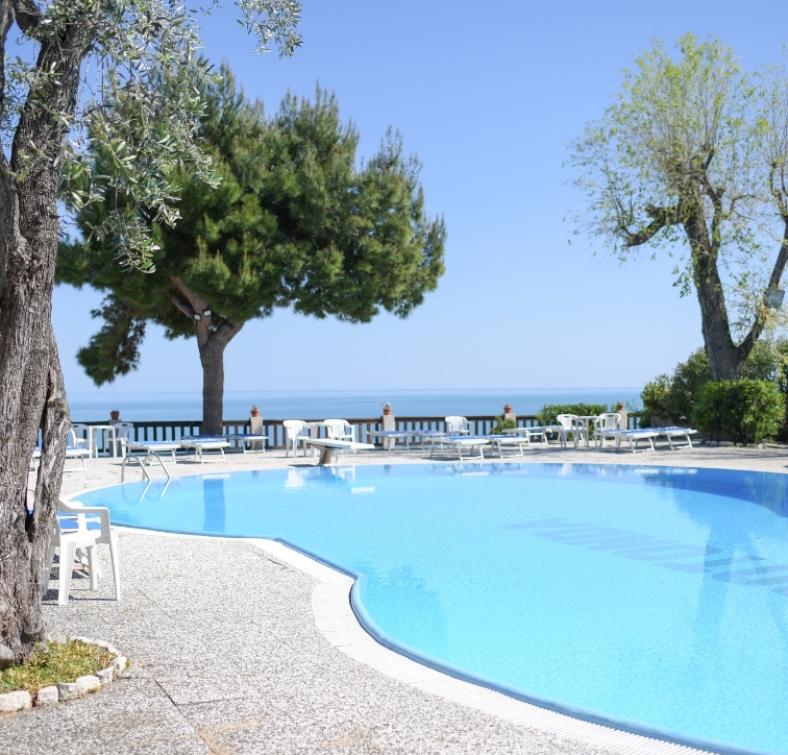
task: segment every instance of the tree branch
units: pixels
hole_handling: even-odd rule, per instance
[[[0,118],[5,114],[5,93],[6,89],[5,82],[5,55],[6,41],[9,30],[13,22],[13,8],[10,0],[3,0],[0,4]]]
[[[763,299],[763,307],[767,305],[766,297],[769,290],[778,288],[788,260],[788,215],[783,214],[784,232],[780,250],[771,273]],[[754,344],[762,333],[766,323],[763,313],[759,311],[749,332],[738,347],[742,358],[746,358],[752,349]]]
[[[184,315],[191,320],[193,320],[194,311],[188,303],[184,299],[177,295],[173,295],[171,299],[174,306]]]
[[[28,35],[39,26],[42,16],[41,11],[33,0],[13,0],[13,6],[16,22],[22,31]]]
[[[675,223],[679,215],[677,208],[658,207],[651,205],[647,205],[645,209],[646,213],[652,220],[645,228],[635,232],[630,231],[623,223],[619,224],[618,229],[619,234],[624,237],[624,244],[627,248],[641,245],[647,242],[664,228]]]

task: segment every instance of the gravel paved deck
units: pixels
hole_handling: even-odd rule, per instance
[[[89,698],[0,718],[0,754],[5,755],[136,753],[410,753],[612,753],[626,750],[594,750],[580,743],[521,726],[404,685],[349,657],[325,639],[316,626],[310,603],[314,579],[278,562],[244,541],[170,536],[122,531],[121,544],[124,595],[121,604],[112,600],[111,570],[105,561],[98,594],[78,589],[88,581],[75,579],[70,606],[58,608],[51,589],[45,609],[52,633],[82,634],[110,641],[133,659],[132,670],[121,680]],[[669,453],[614,454],[591,451],[538,452],[531,459],[693,464],[786,471],[786,450],[707,449]],[[116,461],[90,462],[88,472],[66,475],[65,492],[120,480]],[[283,464],[283,458],[250,454],[203,466],[178,464],[177,475]],[[385,455],[386,461],[414,461],[413,454]],[[358,458],[361,463],[381,461],[381,453]]]

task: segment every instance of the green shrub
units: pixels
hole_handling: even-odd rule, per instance
[[[537,415],[537,423],[541,425],[557,424],[557,415],[562,414],[573,414],[583,416],[597,415],[608,411],[606,405],[596,404],[576,403],[578,404],[554,405],[545,405]]]
[[[705,384],[695,402],[693,418],[696,425],[702,432],[707,433],[715,440],[728,440],[738,443],[757,443],[777,435],[785,420],[785,400],[776,383],[762,380],[742,379],[730,381],[711,381]]]
[[[646,427],[664,424],[665,420],[673,421],[670,406],[670,396],[672,381],[669,375],[660,375],[653,381],[646,384],[641,393],[641,397],[643,404],[640,425]]]
[[[504,419],[503,416],[496,416],[492,428],[492,434],[503,434],[504,430],[517,428],[517,424],[515,420],[511,419]]]

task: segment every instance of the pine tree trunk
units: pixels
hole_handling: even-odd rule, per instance
[[[223,357],[226,344],[212,337],[200,350],[200,359],[203,371],[203,417],[201,432],[207,435],[221,435],[223,431],[223,404],[224,374]]]

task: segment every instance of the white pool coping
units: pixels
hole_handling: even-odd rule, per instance
[[[623,755],[689,755],[709,751],[615,728],[554,711],[507,695],[484,686],[463,680],[416,661],[383,645],[373,638],[359,622],[351,606],[351,591],[355,580],[350,576],[319,561],[281,542],[259,538],[223,538],[214,536],[172,533],[117,525],[117,529],[167,537],[207,538],[248,543],[261,550],[274,561],[298,570],[316,580],[311,599],[312,609],[317,627],[325,639],[348,656],[402,683],[457,704],[463,705],[521,726],[574,740],[579,744],[597,748],[610,748]],[[67,500],[88,492],[119,484],[119,482],[84,489],[62,496]],[[196,470],[194,476],[204,476]]]
[[[351,606],[351,591],[354,579],[280,542],[269,539],[243,539],[262,550],[273,560],[299,570],[317,580],[312,595],[312,609],[319,631],[333,645],[350,657],[402,683],[460,705],[464,705],[521,726],[576,740],[585,745],[601,748],[614,748],[617,752],[635,755],[686,755],[704,752],[687,746],[648,737],[593,723],[531,704],[479,685],[455,677],[415,661],[380,644],[360,624]]]

